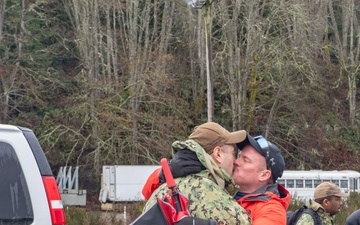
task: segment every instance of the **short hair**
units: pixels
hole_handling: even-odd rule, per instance
[[[329,200],[330,202],[332,200],[334,196],[332,195],[330,196],[328,196],[321,198],[314,199],[314,201],[320,204],[322,204],[325,199]]]
[[[230,146],[229,144],[227,144],[220,146],[220,147],[223,152],[227,152],[230,148]],[[235,146],[233,145],[231,145],[231,146]],[[234,150],[235,152],[235,149]]]

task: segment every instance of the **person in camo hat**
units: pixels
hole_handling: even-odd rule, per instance
[[[285,166],[285,162],[278,148],[262,136],[253,137],[247,133],[247,137],[241,142],[237,144],[240,151],[236,160],[235,161],[234,170],[232,176],[236,184],[240,186],[239,191],[235,197],[240,205],[245,208],[252,220],[252,224],[257,225],[286,225],[286,211],[290,203],[290,193],[282,186],[276,183],[277,179],[282,176]]]
[[[337,185],[331,182],[322,182],[315,188],[314,193],[314,200],[310,198],[309,207],[317,213],[322,221],[322,225],[334,225],[334,215],[339,212],[342,205],[342,198],[348,197],[348,193],[343,193]],[[304,213],[298,220],[295,225],[316,225],[310,214]]]
[[[178,187],[180,191],[188,197],[189,203],[188,210],[192,216],[207,219],[217,220],[218,224],[231,225],[243,225],[251,224],[251,220],[244,209],[233,199],[239,187],[234,182],[231,177],[235,155],[235,144],[244,140],[247,134],[243,130],[231,133],[217,123],[209,122],[196,127],[193,132],[186,141],[176,141],[172,144],[172,148],[175,154],[170,162],[170,167]],[[157,197],[161,197],[167,193],[168,189],[164,181],[160,182],[154,180],[159,179],[159,171],[155,171],[149,178],[144,186],[143,191],[144,197],[147,198],[150,193],[151,195],[144,208],[144,212],[152,206],[155,202]],[[186,173],[188,168],[192,171],[191,174]],[[198,169],[194,174],[194,168]],[[144,194],[144,189],[148,192]],[[201,164],[198,164],[199,160]]]

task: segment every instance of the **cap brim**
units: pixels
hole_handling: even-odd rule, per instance
[[[226,141],[225,144],[236,144],[240,142],[243,142],[246,138],[246,136],[247,134],[245,130],[239,130],[241,131],[232,132],[231,131],[229,140]]]
[[[237,146],[241,151],[245,146],[250,145],[255,148],[255,150],[259,152],[262,156],[263,155],[262,151],[258,143],[257,142],[251,135],[247,134],[246,135],[246,136],[243,141],[237,143]]]
[[[344,198],[349,196],[349,194],[341,192],[341,193],[335,195],[333,196],[342,197]]]

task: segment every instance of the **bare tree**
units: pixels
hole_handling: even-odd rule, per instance
[[[1,42],[1,41],[3,37],[3,28],[5,15],[6,9],[6,0],[4,0],[0,2],[0,44]]]
[[[97,116],[96,102],[99,95],[100,88],[105,79],[105,75],[101,71],[109,70],[108,63],[103,63],[105,60],[101,51],[102,39],[103,34],[101,30],[100,17],[100,6],[98,0],[66,0],[65,4],[71,17],[77,35],[76,42],[82,59],[83,67],[84,68],[81,75],[85,79],[89,86],[88,95],[88,110],[91,127],[91,133],[90,144],[94,150],[93,154],[94,156],[94,164],[95,168],[99,169],[100,165],[101,147],[99,143],[99,136]],[[107,61],[111,61],[108,54]],[[109,37],[109,42],[111,42],[111,36]]]
[[[124,109],[131,122],[131,127],[126,127],[127,132],[131,131],[131,135],[127,135],[129,145],[128,149],[129,161],[137,165],[139,156],[148,150],[143,148],[139,139],[143,130],[139,127],[142,119],[140,110],[145,98],[151,97],[152,90],[159,92],[156,88],[162,85],[167,78],[167,61],[173,60],[167,53],[173,26],[175,3],[167,1],[125,1],[113,0],[103,1],[93,0],[89,1],[81,0],[64,0],[66,5],[77,35],[77,44],[84,68],[81,75],[87,82],[89,88],[88,93],[89,97],[88,110],[92,131],[90,142],[94,151],[90,155],[98,169],[100,157],[104,150],[100,127],[104,126],[97,119],[100,105],[95,103],[101,101],[100,94],[115,94],[119,92],[128,92],[129,96],[127,100],[128,108]],[[154,105],[153,118],[153,123],[156,122],[158,108]],[[121,74],[125,75],[120,79]],[[167,88],[161,91],[166,92]]]
[[[244,12],[240,10],[244,2],[241,0],[237,0],[231,6],[225,1],[218,2],[216,5],[220,15],[220,22],[223,28],[223,36],[219,39],[224,43],[222,51],[217,55],[226,60],[221,60],[222,72],[229,87],[231,102],[231,110],[233,130],[240,128],[242,121],[241,113],[244,105],[244,99],[243,95],[246,88],[247,77],[243,72],[247,70],[244,66],[244,60],[243,49],[245,48],[244,43],[244,38],[242,37],[243,23],[239,23],[239,19],[242,18]]]
[[[288,1],[245,1],[237,0],[230,5],[225,2],[219,3],[216,13],[221,29],[222,36],[219,40],[223,49],[216,49],[217,60],[221,63],[222,73],[228,85],[231,98],[231,112],[233,124],[233,129],[242,129],[251,130],[251,126],[256,120],[255,115],[263,111],[268,116],[264,131],[266,136],[270,131],[277,117],[277,112],[285,96],[294,91],[293,86],[287,82],[296,74],[315,83],[316,67],[311,60],[318,58],[322,43],[326,21],[323,17],[324,9],[312,2],[310,11],[307,7],[310,2]],[[263,93],[273,89],[271,99],[260,99]],[[265,102],[263,106],[259,105],[259,102]]]
[[[13,106],[9,105],[13,95],[14,96],[21,91],[18,88],[19,84],[15,81],[21,75],[22,71],[20,66],[20,62],[22,58],[23,53],[22,52],[25,30],[25,15],[27,8],[26,1],[22,0],[20,5],[21,9],[20,17],[18,21],[20,29],[17,34],[14,34],[14,45],[16,45],[16,56],[15,60],[10,60],[7,58],[0,59],[0,80],[2,93],[1,97],[2,113],[1,120],[3,123],[7,123],[10,111]],[[6,1],[2,1],[0,4],[0,44],[2,44],[3,34],[3,28],[6,11]],[[9,51],[8,49],[5,51]]]
[[[335,35],[337,56],[341,65],[340,76],[345,75],[347,76],[348,84],[348,92],[349,114],[349,118],[351,127],[355,130],[357,129],[356,118],[356,105],[357,83],[357,77],[359,72],[360,64],[360,60],[359,56],[360,52],[360,36],[358,35],[360,31],[360,26],[359,22],[357,18],[358,11],[355,6],[356,5],[354,0],[348,1],[348,4],[342,4],[332,0],[329,0],[329,5],[328,5],[330,14],[331,22],[330,26],[333,31]],[[336,7],[341,7],[341,27],[337,22],[337,20],[334,11],[335,5],[336,3]]]

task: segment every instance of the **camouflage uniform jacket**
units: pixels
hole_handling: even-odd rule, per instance
[[[309,208],[310,208],[316,212],[319,215],[322,222],[322,225],[333,225],[333,216],[329,216],[331,215],[328,213],[326,213],[325,209],[318,203],[311,199],[310,198],[310,203]],[[298,220],[296,224],[297,225],[315,225],[315,223],[310,215],[306,213],[304,213]]]
[[[189,203],[188,209],[191,215],[197,217],[205,219],[215,219],[219,224],[228,225],[244,225],[251,224],[251,220],[244,209],[234,200],[233,196],[235,195],[238,188],[232,179],[224,170],[217,166],[210,156],[204,150],[198,143],[192,140],[184,142],[175,141],[172,146],[174,151],[179,151],[183,149],[188,149],[195,152],[200,161],[207,169],[201,171],[200,173],[192,174],[182,177],[176,178],[175,181],[181,193],[188,197]],[[144,207],[144,212],[155,203],[157,197],[161,197],[169,191],[165,183],[154,191]],[[222,189],[221,185],[224,185]]]

